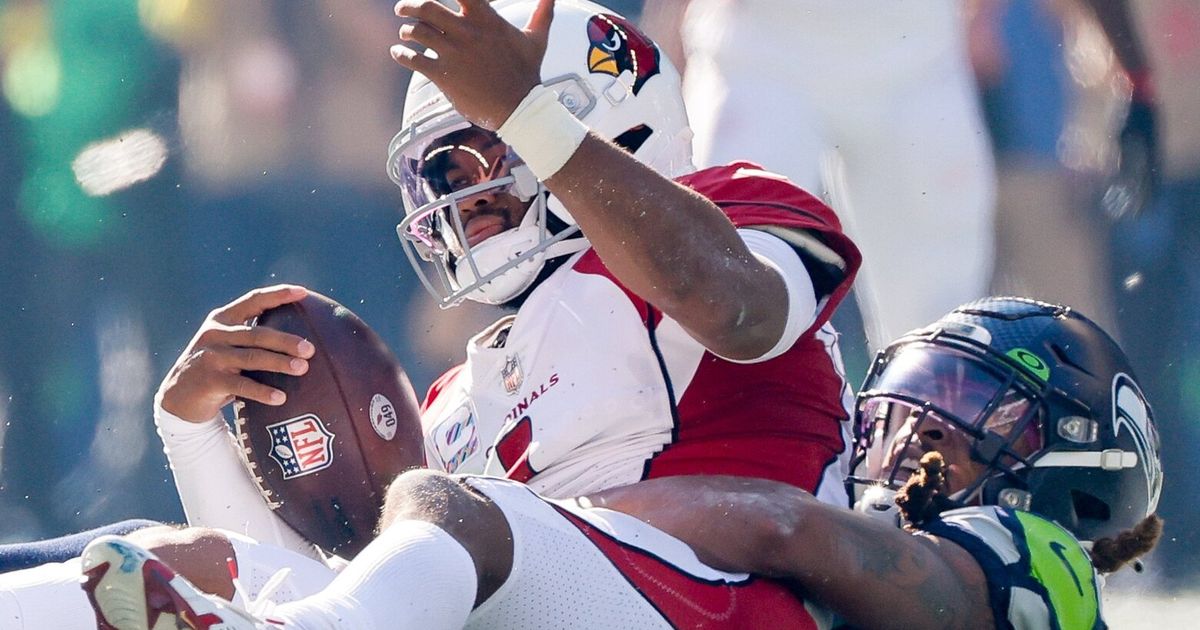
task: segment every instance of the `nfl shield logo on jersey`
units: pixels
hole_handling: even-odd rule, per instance
[[[272,438],[273,446],[269,454],[280,466],[286,480],[314,473],[331,465],[333,457],[333,434],[327,429],[319,418],[312,414],[307,414],[266,427]]]
[[[511,395],[516,394],[519,390],[523,381],[523,376],[517,355],[506,356],[505,363],[501,370],[502,382],[507,393]]]

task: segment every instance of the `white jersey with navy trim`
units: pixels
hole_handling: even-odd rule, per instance
[[[971,553],[979,563],[988,581],[990,601],[998,628],[1011,628],[1019,630],[1053,629],[1070,630],[1090,630],[1106,628],[1102,615],[1100,594],[1103,581],[1094,568],[1087,552],[1075,537],[1059,525],[1031,513],[992,506],[962,508],[946,512],[931,524],[923,525],[921,529],[957,543]]]

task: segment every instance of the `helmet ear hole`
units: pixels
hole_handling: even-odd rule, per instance
[[[647,125],[642,124],[625,131],[614,138],[612,142],[631,154],[635,154],[652,134],[654,130]]]
[[[1088,493],[1073,489],[1071,492],[1072,501],[1076,515],[1081,520],[1087,520],[1105,522],[1110,519],[1111,513],[1108,504],[1097,497]]]
[[[1049,349],[1054,353],[1055,357],[1060,363],[1068,365],[1090,376],[1095,376],[1092,372],[1072,359],[1071,355],[1059,344],[1051,344]]]

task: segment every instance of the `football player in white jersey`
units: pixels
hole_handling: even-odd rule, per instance
[[[856,417],[856,474],[849,483],[861,486],[856,513],[832,508],[793,488],[772,482],[725,477],[695,477],[654,480],[594,496],[595,503],[635,514],[686,541],[712,566],[781,577],[855,627],[1103,628],[1098,574],[1113,572],[1155,546],[1162,524],[1154,514],[1162,482],[1156,426],[1150,408],[1123,352],[1097,325],[1067,307],[1014,298],[990,298],[963,305],[931,325],[900,338],[879,354],[858,398]],[[897,528],[897,513],[903,513],[904,530]]]
[[[407,213],[397,229],[415,269],[445,307],[467,299],[520,307],[467,342],[467,361],[435,382],[422,409],[429,465],[442,471],[506,476],[552,497],[574,496],[651,477],[696,473],[760,476],[790,483],[843,503],[850,401],[828,316],[847,291],[860,259],[831,209],[781,177],[745,162],[696,171],[690,164],[690,136],[676,72],[653,44],[626,21],[589,2],[563,0],[551,24],[551,3],[466,1],[458,14],[435,2],[400,2],[403,40],[428,45],[437,57],[398,46],[397,60],[420,71],[409,86],[404,128],[390,145],[388,172],[401,189]],[[184,501],[204,494],[212,479],[212,462],[194,455],[207,435],[224,436],[218,411],[236,395],[270,404],[282,395],[240,374],[247,369],[302,374],[312,346],[300,339],[244,323],[265,309],[303,297],[303,289],[282,287],[254,292],[214,312],[162,385],[155,415],[168,450],[188,458],[172,462]],[[751,395],[754,387],[771,390],[771,397]]]

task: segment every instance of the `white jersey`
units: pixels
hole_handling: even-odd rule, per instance
[[[525,628],[642,630],[677,628],[708,629],[781,628],[812,630],[829,627],[820,611],[811,611],[785,585],[741,573],[721,572],[702,563],[687,545],[631,516],[571,500],[548,500],[534,494],[525,486],[499,479],[466,477],[464,482],[500,508],[509,522],[513,545],[513,567],[503,586],[470,614],[465,628]]]
[[[1091,630],[1107,627],[1102,618],[1100,596],[1102,580],[1095,570],[1087,552],[1073,535],[1058,525],[1032,513],[990,506],[964,508],[945,512],[931,524],[922,526],[922,530],[957,543],[971,553],[983,570],[988,582],[990,600],[997,627],[1010,627],[1016,630]]]
[[[794,246],[761,230],[740,230],[751,252],[784,275],[792,305],[788,329],[777,348],[752,362],[733,362],[712,354],[669,317],[623,287],[591,249],[575,255],[534,290],[515,317],[505,318],[469,341],[466,363],[446,375],[432,390],[422,417],[429,466],[449,472],[502,476],[529,484],[536,491],[551,498],[576,496],[653,477],[680,474],[727,474],[769,478],[800,486],[835,504],[846,505],[843,486],[849,394],[835,346],[836,335],[825,322],[831,303],[826,293],[818,303],[809,275]],[[749,199],[760,212],[753,222],[774,219],[776,227],[789,227],[789,219],[800,221],[796,228],[815,225],[811,216],[789,217],[788,210],[764,205],[780,199],[779,189],[799,193],[791,183],[744,174],[739,180],[729,176],[750,169],[737,167],[705,171],[683,179],[704,191],[719,182]]]
[[[738,367],[711,355],[673,320],[663,317],[653,329],[648,329],[645,314],[607,274],[590,272],[596,255],[583,252],[544,282],[515,317],[506,317],[469,341],[466,361],[432,401],[423,415],[428,465],[445,471],[506,477],[527,483],[540,494],[555,497],[577,496],[642,480],[654,457],[677,441],[678,405],[705,384],[697,380],[702,361],[726,364],[735,377]],[[840,453],[842,441],[837,419],[829,419],[829,452],[822,463]],[[831,346],[825,346],[828,370],[835,370]],[[825,339],[834,338],[827,324],[820,333]],[[751,244],[753,252],[763,258],[763,248]],[[803,271],[799,258],[784,247]],[[811,307],[806,322],[814,317]]]
[[[604,277],[577,273],[568,264],[536,290],[517,316],[506,318],[469,341],[466,363],[423,413],[428,465],[450,472],[485,474],[525,481],[538,493],[558,497],[574,496],[640,480],[646,462],[669,442],[673,423],[666,380],[662,376],[644,325],[619,288]]]

